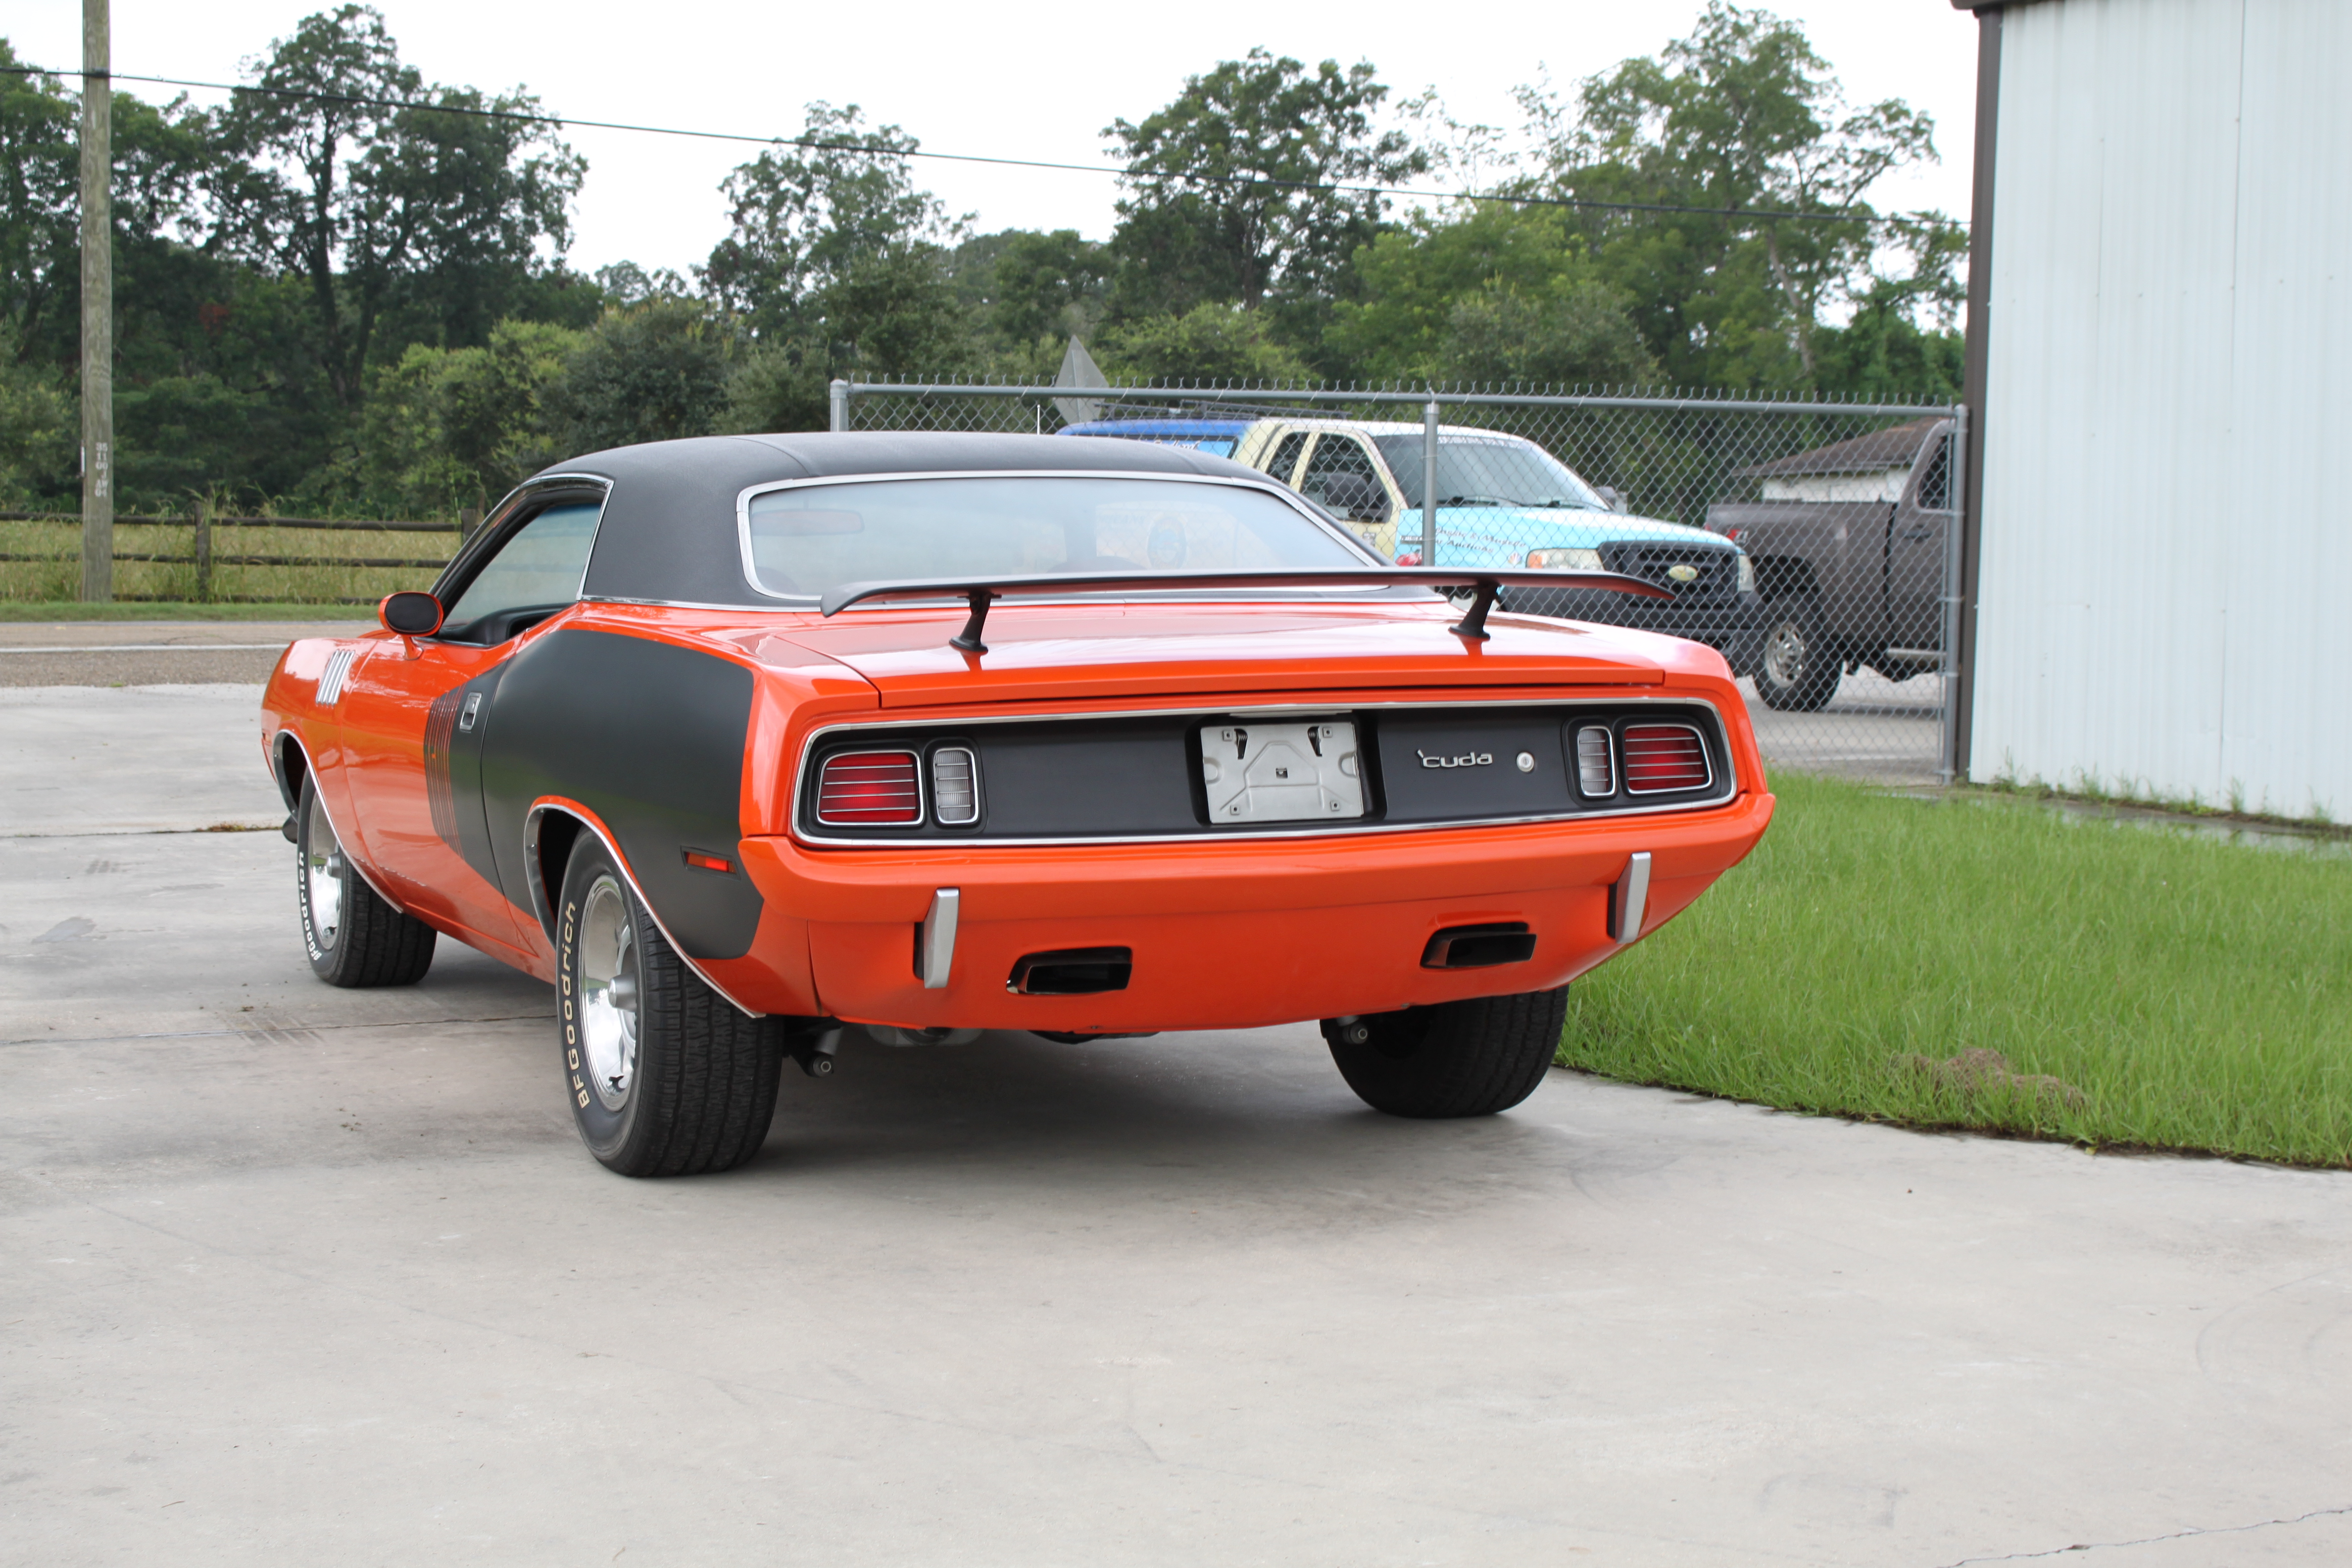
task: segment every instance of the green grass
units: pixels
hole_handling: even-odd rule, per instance
[[[42,601],[0,600],[0,623],[17,623],[173,621],[298,622],[375,619],[374,606],[307,603],[261,604]]]
[[[2352,858],[2336,851],[2265,851],[2179,830],[2066,816],[2021,802],[1965,796],[1937,803],[1890,796],[1860,785],[1787,773],[1775,775],[1780,814],[1757,852],[1671,925],[1574,987],[1560,1061],[1570,1068],[1799,1110],[2129,1147],[2194,1151],[2332,1167],[2352,1166]],[[2050,1075],[2080,1096],[1918,1069],[1907,1058],[1949,1059],[1967,1050],[2000,1051],[2014,1075]]]
[[[430,586],[438,567],[361,565],[364,560],[447,561],[460,542],[454,525],[447,532],[357,529],[320,530],[257,525],[223,526],[212,531],[215,563],[208,589],[211,603],[249,599],[316,605],[348,597],[373,602],[394,591]],[[0,561],[0,605],[54,603],[77,596],[80,579],[79,523],[0,519],[0,554],[39,558]],[[120,558],[141,553],[192,558],[195,542],[193,526],[117,523],[114,584],[117,594],[188,602],[198,598],[198,573],[189,561],[151,562]],[[232,564],[243,557],[299,558],[300,565]]]

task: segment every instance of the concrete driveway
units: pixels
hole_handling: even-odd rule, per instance
[[[310,980],[295,934],[289,850],[275,832],[169,832],[283,816],[254,758],[248,689],[0,690],[8,752],[0,925],[0,1563],[647,1564],[1948,1564],[2045,1557],[2150,1567],[2352,1561],[2352,1177],[1904,1132],[1769,1112],[1558,1073],[1518,1111],[1477,1123],[1404,1123],[1360,1109],[1308,1026],[1066,1047],[1012,1035],[950,1050],[849,1045],[831,1081],[791,1074],[764,1156],[720,1178],[637,1184],[607,1175],[579,1148],[559,1094],[545,990],[450,944],[412,991],[340,993]],[[103,774],[22,816],[20,794],[93,732],[114,747]]]

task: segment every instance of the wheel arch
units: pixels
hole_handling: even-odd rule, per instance
[[[551,944],[556,941],[556,921],[564,877],[572,854],[583,834],[601,844],[677,958],[715,993],[749,1018],[766,1016],[742,1003],[687,951],[664,919],[611,832],[587,806],[560,796],[542,796],[527,809],[524,830],[525,875],[536,916]]]

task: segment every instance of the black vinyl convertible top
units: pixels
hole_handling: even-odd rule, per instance
[[[613,448],[557,464],[534,478],[534,483],[568,476],[589,476],[611,481],[583,587],[584,596],[732,605],[773,605],[745,580],[737,534],[737,499],[750,487],[781,480],[890,473],[1049,470],[1204,475],[1265,479],[1246,466],[1192,449],[1137,441],[1024,435],[921,432],[784,434],[699,437]]]

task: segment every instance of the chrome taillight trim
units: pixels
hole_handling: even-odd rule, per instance
[[[982,725],[1214,714],[1222,716],[1327,716],[1340,711],[1435,710],[1648,707],[1704,711],[1719,728],[1728,747],[1728,730],[1714,704],[1696,695],[1666,698],[1645,696],[1526,698],[1450,701],[1405,699],[1313,703],[1189,704],[1091,710],[1058,710],[912,719],[887,713],[821,725],[804,739],[795,770],[790,834],[796,841],[814,847],[882,849],[920,847],[952,848],[961,854],[978,849],[1221,842],[1224,843],[1451,831],[1461,828],[1602,821],[1628,816],[1657,816],[1721,808],[1738,796],[1735,766],[1704,799],[1431,823],[1390,824],[1357,822],[1337,826],[1208,830],[1193,833],[1040,837],[835,837],[822,833],[811,809],[814,793],[803,785],[820,749],[860,730],[965,731]]]
[[[1637,795],[1680,793],[1692,788],[1711,788],[1715,781],[1714,762],[1707,746],[1706,735],[1694,725],[1675,723],[1672,721],[1643,720],[1639,728],[1679,729],[1690,733],[1696,742],[1701,763],[1707,772],[1705,781],[1698,785],[1674,785],[1636,788],[1633,782],[1633,761],[1629,753],[1625,758],[1623,769],[1625,793],[1630,795]],[[1627,724],[1626,729],[1637,727]]]

